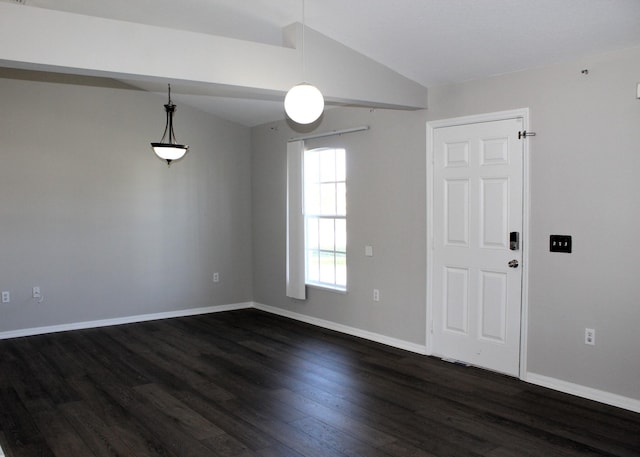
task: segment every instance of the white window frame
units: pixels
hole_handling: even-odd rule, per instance
[[[346,157],[340,168],[336,162],[333,179],[323,180],[321,176],[311,184],[318,186],[316,212],[311,213],[307,207],[303,206],[305,237],[304,243],[305,259],[305,283],[309,286],[341,292],[346,292],[348,287],[347,264],[347,230],[346,187],[347,183],[346,174]],[[323,248],[319,238],[316,246],[309,246],[309,242],[312,238],[309,233],[310,223],[317,221],[319,225],[321,220],[330,220],[334,222],[333,249]],[[327,184],[335,185],[334,212],[324,211],[320,208],[322,204],[322,187]],[[333,282],[322,281],[320,259],[323,254],[333,256]],[[303,151],[303,191],[310,184],[305,182],[304,160],[308,159],[309,153],[316,152],[319,160],[323,152],[334,151],[342,151],[343,159],[346,153],[345,148],[320,147]],[[339,249],[335,223],[340,220],[344,222],[344,250]],[[313,253],[317,254],[319,263],[316,278],[311,278],[312,267],[310,258]],[[341,184],[344,189],[343,209],[338,203],[340,199],[337,192]],[[337,262],[340,257],[344,258],[344,266],[341,272]],[[337,169],[342,168],[341,176],[337,176]],[[305,197],[303,204],[308,203]],[[338,157],[335,152],[333,157]],[[344,278],[343,282],[338,278]],[[318,227],[318,237],[320,231]]]

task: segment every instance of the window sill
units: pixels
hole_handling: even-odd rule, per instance
[[[326,291],[335,293],[345,295],[348,293],[348,289],[341,289],[335,288],[328,286],[316,284],[312,284],[308,283],[307,282],[306,287],[318,290]]]

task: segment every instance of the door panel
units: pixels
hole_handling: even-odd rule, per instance
[[[445,331],[466,335],[468,330],[468,270],[459,268],[445,267],[445,273],[444,277],[445,285],[444,289],[445,291],[444,304],[446,308],[445,312],[446,316]]]
[[[480,292],[480,309],[481,313],[479,321],[480,322],[479,337],[486,340],[505,344],[506,326],[507,298],[507,275],[501,272],[481,271]]]
[[[479,210],[481,235],[480,234],[481,248],[489,248],[506,249],[508,241],[508,179],[504,178],[480,179],[480,206]]]
[[[522,119],[505,120],[439,128],[434,129],[433,142],[434,175],[433,186],[433,239],[431,285],[433,352],[437,355],[513,375],[519,372],[522,278],[521,267],[513,268],[508,265],[512,260],[522,263],[521,251],[510,251],[509,246],[509,232],[522,232],[523,158],[522,141],[517,139],[517,132],[522,129]]]
[[[452,143],[446,144],[446,162],[445,166],[449,168],[454,167],[467,167],[469,163],[469,146],[468,142],[462,142],[460,143]]]
[[[445,180],[445,207],[446,213],[444,219],[445,223],[446,243],[451,246],[468,246],[469,234],[469,181],[465,179]]]

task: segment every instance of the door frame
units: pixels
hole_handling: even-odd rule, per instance
[[[434,222],[433,218],[434,194],[434,153],[433,146],[434,130],[439,128],[520,118],[525,131],[529,131],[529,108],[521,108],[512,110],[466,116],[432,121],[428,121],[426,125],[426,170],[427,174],[426,199],[427,230],[426,237],[426,269],[427,273],[426,282],[426,355],[433,355],[433,299],[432,295],[433,269],[433,244]],[[523,174],[522,231],[521,236],[522,256],[522,280],[519,378],[525,380],[527,371],[527,345],[528,311],[529,257],[530,193],[529,159],[530,153],[530,146],[527,136],[523,140]]]

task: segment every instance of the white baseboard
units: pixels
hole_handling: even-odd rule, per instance
[[[31,328],[2,332],[0,332],[0,340],[5,339],[37,335],[75,330],[101,327],[133,323],[172,318],[228,311],[251,308],[255,306],[252,302],[213,306],[148,314],[131,316],[109,319],[80,322],[50,326]]]
[[[426,355],[426,346],[398,339],[341,324],[318,318],[259,303],[254,303],[254,307],[260,310],[324,328],[337,331],[346,334],[362,338],[419,354]]]
[[[631,411],[640,413],[640,400],[622,396],[577,384],[529,372],[526,375],[525,381],[537,385],[599,402]]]

